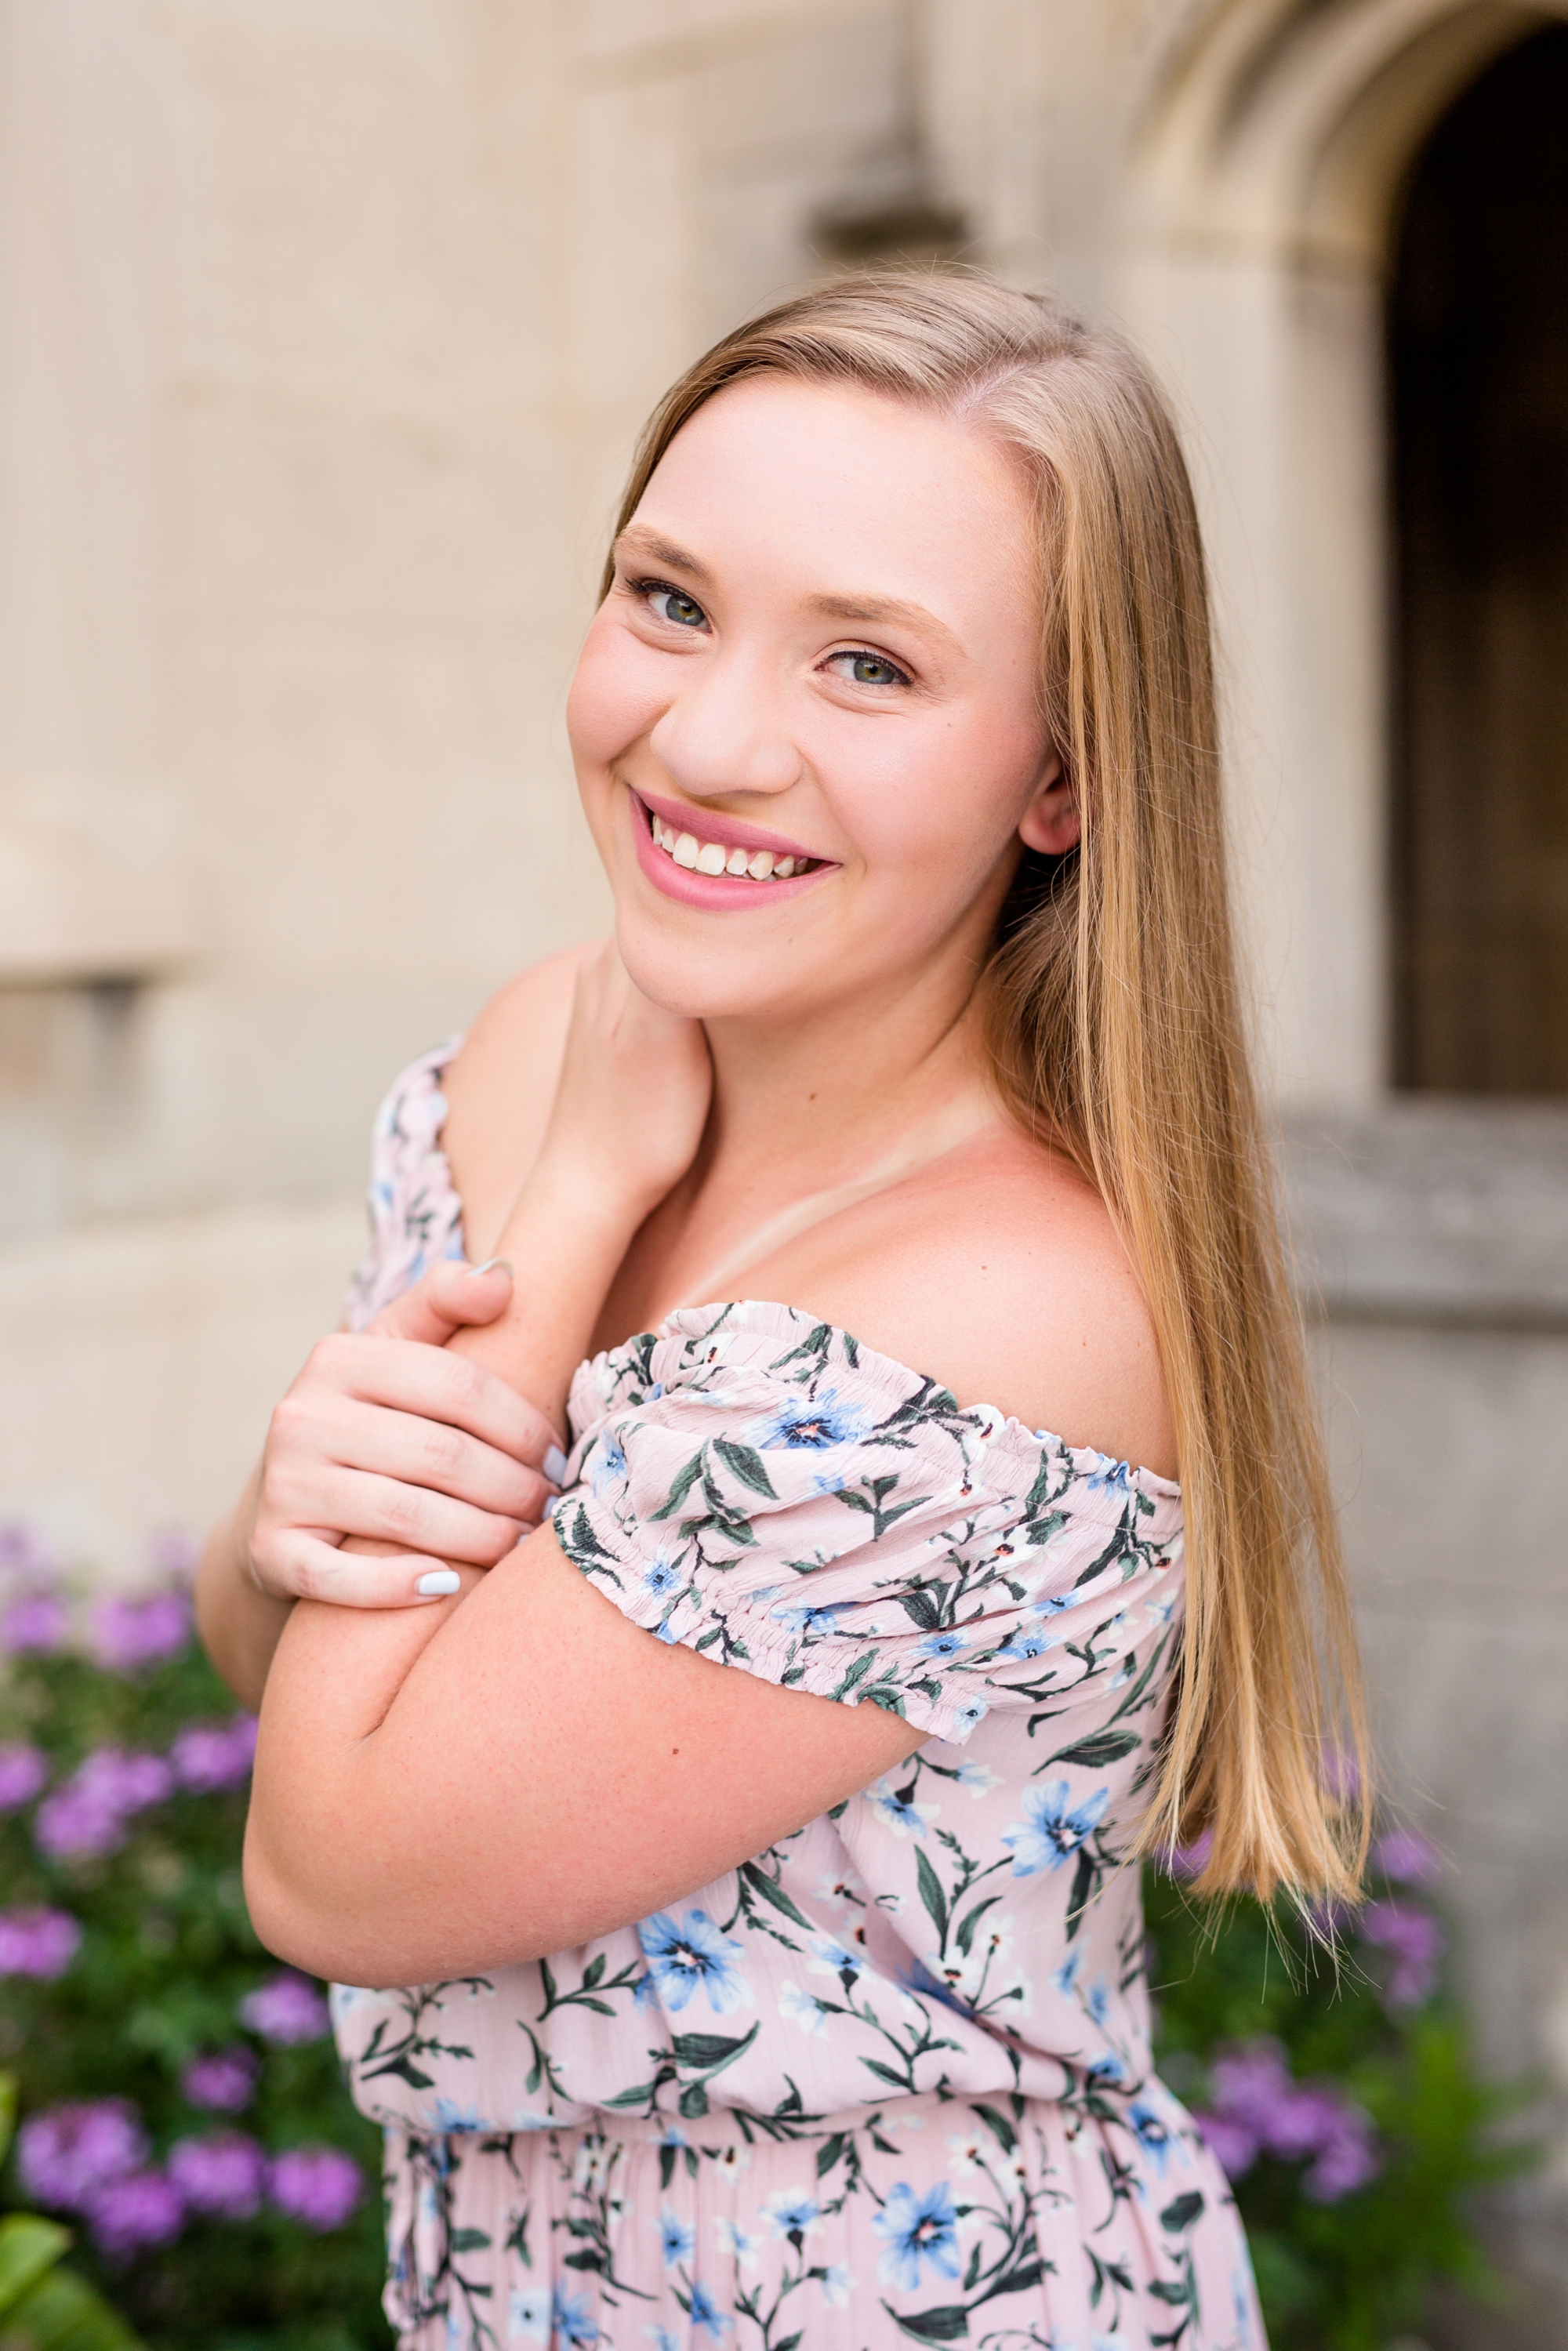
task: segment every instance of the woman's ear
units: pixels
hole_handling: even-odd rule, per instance
[[[1059,855],[1077,845],[1082,827],[1075,794],[1060,755],[1052,751],[1043,767],[1034,791],[1019,824],[1019,834],[1027,848],[1045,854]]]

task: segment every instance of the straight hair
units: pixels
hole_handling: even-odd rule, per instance
[[[1301,1326],[1281,1233],[1272,1169],[1249,1061],[1229,904],[1209,599],[1197,509],[1174,422],[1148,371],[1124,341],[976,272],[875,272],[843,277],[779,304],[727,336],[684,374],[653,413],[638,448],[615,528],[624,530],[669,443],[701,405],[732,383],[759,374],[862,390],[987,430],[1019,460],[1032,492],[1039,554],[1040,695],[1046,731],[1071,778],[1082,825],[1080,846],[1059,860],[1025,852],[979,982],[988,1046],[998,1091],[1026,1134],[1069,1156],[1104,1199],[1139,1273],[1151,1310],[1175,1419],[1184,1501],[1186,1602],[1177,1683],[1137,1851],[1200,1847],[1197,1891],[1289,1889],[1302,1900],[1356,1895],[1369,1833],[1367,1746],[1355,1630]]]

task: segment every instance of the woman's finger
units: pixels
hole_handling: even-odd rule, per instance
[[[505,1259],[494,1259],[476,1268],[458,1260],[445,1260],[432,1269],[410,1290],[378,1313],[367,1327],[371,1333],[442,1347],[459,1328],[495,1322],[510,1301],[514,1284],[513,1269]]]
[[[295,1458],[287,1458],[286,1438],[277,1465],[287,1473],[297,1520],[308,1525],[326,1522],[309,1499],[310,1477],[339,1468],[371,1473],[425,1489],[499,1516],[538,1522],[555,1489],[539,1471],[443,1422],[347,1397],[334,1397],[317,1413],[308,1445],[302,1443]]]
[[[487,1511],[396,1479],[325,1465],[298,1482],[284,1474],[264,1490],[250,1546],[254,1559],[270,1564],[295,1533],[383,1541],[405,1550],[486,1568],[499,1562],[520,1538],[519,1530],[538,1522],[538,1513],[502,1514]]]
[[[263,1588],[283,1598],[317,1600],[340,1606],[378,1609],[428,1604],[452,1596],[468,1579],[443,1558],[402,1552],[379,1556],[343,1551],[308,1531],[295,1530],[282,1541],[277,1556],[256,1571]]]
[[[559,1451],[559,1438],[543,1416],[498,1375],[458,1353],[382,1335],[334,1333],[318,1343],[308,1365],[308,1374],[278,1408],[296,1407],[302,1420],[320,1410],[320,1392],[327,1390],[453,1426],[517,1459],[536,1468]]]

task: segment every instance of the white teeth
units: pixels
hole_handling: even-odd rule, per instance
[[[789,878],[807,870],[811,861],[804,857],[779,856],[767,849],[750,852],[739,846],[729,847],[718,842],[700,842],[695,833],[682,832],[649,810],[650,831],[653,841],[684,869],[716,877],[725,874],[737,877],[747,875],[755,882]]]

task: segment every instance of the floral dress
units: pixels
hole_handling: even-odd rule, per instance
[[[783,1686],[894,1709],[926,1735],[908,1761],[766,1852],[654,1916],[545,1960],[400,1991],[334,1990],[335,2029],[355,2098],[388,2132],[391,2318],[406,2350],[539,2344],[662,2351],[865,2351],[908,2342],[1061,2351],[1263,2351],[1243,2231],[1221,2171],[1185,2112],[1151,2070],[1139,1870],[1124,1856],[1153,1768],[1180,1635],[1182,1510],[1172,1483],[976,1407],[796,1307],[744,1301],[686,1310],[580,1367],[570,1397],[572,1452],[553,1524],[564,1552],[611,1601],[653,1635]],[[378,1123],[371,1244],[350,1311],[359,1324],[461,1240],[460,1211],[439,1146],[446,1048],[405,1073]]]

